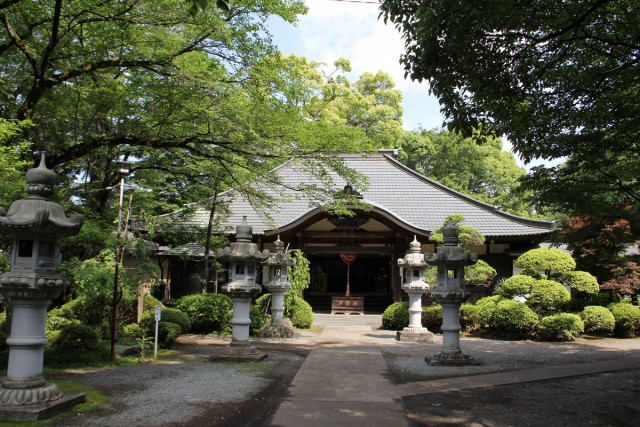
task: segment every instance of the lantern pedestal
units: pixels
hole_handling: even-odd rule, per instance
[[[271,283],[264,285],[271,294],[271,319],[259,332],[259,336],[263,338],[292,338],[294,335],[294,330],[291,321],[283,318],[284,308],[284,294],[291,286],[289,282],[285,282],[286,286],[279,282]]]
[[[421,287],[416,289],[405,288],[405,290],[409,296],[409,325],[400,331],[397,331],[396,338],[398,341],[413,342],[432,342],[436,339],[434,334],[426,328],[422,326],[422,306],[421,302],[423,294],[428,291],[428,287]]]

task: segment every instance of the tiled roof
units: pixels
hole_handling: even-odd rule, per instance
[[[198,256],[203,257],[205,253],[205,247],[197,243],[189,243],[184,245],[174,248],[163,251],[158,254],[158,256],[191,256],[189,257]],[[211,256],[216,256],[211,250],[209,252]]]
[[[347,166],[368,177],[369,182],[368,189],[361,191],[363,201],[382,211],[392,215],[407,226],[429,233],[441,226],[449,214],[462,214],[465,218],[464,224],[475,228],[487,238],[496,237],[513,237],[538,236],[547,234],[554,229],[554,222],[528,219],[500,211],[493,206],[476,200],[435,182],[404,166],[387,153],[382,152],[365,156],[357,155],[343,155],[343,160]],[[270,210],[271,222],[233,189],[221,196],[232,198],[230,209],[232,214],[227,222],[230,232],[247,215],[247,221],[253,228],[254,234],[260,234],[285,227],[316,209],[309,199],[302,198],[292,190],[284,191],[291,196],[278,204],[279,209]],[[317,183],[316,179],[302,171],[296,169],[294,165],[288,163],[278,168],[277,172],[288,187],[295,187],[302,183]],[[205,226],[208,220],[208,212],[202,210],[196,212],[192,220],[194,224],[201,224]],[[342,189],[347,183],[340,178],[335,178],[336,191]]]

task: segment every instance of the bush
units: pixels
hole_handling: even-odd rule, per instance
[[[614,334],[620,337],[631,338],[640,336],[640,308],[624,302],[609,304],[609,309],[615,319],[615,323]]]
[[[232,316],[233,302],[227,295],[219,294],[196,294],[180,298],[177,302],[176,308],[187,314],[191,322],[191,331],[198,333],[227,332],[230,328],[230,321]]]
[[[157,299],[151,295],[144,295],[143,306],[143,312],[145,311],[154,310],[157,305],[164,307],[164,305]]]
[[[132,342],[136,342],[143,337],[144,331],[140,325],[136,323],[130,323],[132,324],[125,325],[123,329],[123,337],[128,341]]]
[[[299,297],[295,297],[290,311],[291,313],[290,318],[293,325],[294,326],[301,329],[306,329],[310,328],[313,323],[313,314],[311,306],[303,299]]]
[[[408,302],[396,302],[387,307],[383,313],[382,318],[382,328],[390,330],[400,330],[409,325],[409,314],[408,309],[409,305]]]
[[[515,266],[523,269],[529,272],[544,272],[548,279],[552,274],[565,273],[575,269],[576,264],[570,255],[556,248],[536,248],[528,251],[520,256],[515,262]]]
[[[537,280],[533,286],[527,302],[530,306],[536,306],[538,310],[556,309],[570,300],[570,295],[563,285],[557,282],[550,280]]]
[[[495,309],[497,305],[503,298],[499,295],[482,298],[476,302],[476,306],[478,307],[477,316],[478,325],[482,328],[491,327],[493,324],[493,317]]]
[[[560,313],[543,318],[540,324],[539,332],[542,338],[551,340],[572,341],[580,334],[584,331],[584,323],[578,315],[571,313]]]
[[[77,349],[91,349],[95,347],[99,339],[98,335],[93,328],[84,324],[69,324],[61,329],[56,341],[55,345],[61,347],[65,347]]]
[[[261,310],[257,305],[252,305],[250,308],[250,321],[251,319],[250,328],[250,336],[257,336],[258,332],[263,328],[266,322],[266,317]]]
[[[479,306],[469,303],[463,303],[460,308],[460,320],[461,326],[463,330],[471,330],[475,329],[479,326],[478,321],[478,316]]]
[[[593,295],[599,293],[599,285],[596,277],[587,272],[581,271],[573,271],[566,274],[565,277],[567,283],[573,291],[580,293],[588,294]]]
[[[159,323],[165,322],[179,324],[182,333],[188,333],[191,329],[191,322],[188,316],[183,312],[177,309],[167,308],[161,308],[161,318]],[[140,324],[142,328],[147,330],[147,334],[154,335],[155,327],[155,310],[144,311],[141,317]]]
[[[492,326],[499,331],[510,332],[515,332],[520,334],[533,332],[534,327],[538,324],[538,317],[526,304],[510,299],[506,299],[497,303],[493,313]]]
[[[505,280],[502,286],[500,295],[506,298],[513,298],[517,296],[523,297],[531,293],[532,288],[536,281],[533,277],[525,275],[517,275],[509,278]]]
[[[158,327],[158,343],[159,347],[167,349],[173,348],[174,345],[177,339],[182,333],[182,329],[180,325],[176,323],[164,321],[160,321]]]
[[[270,293],[266,293],[256,299],[255,304],[258,309],[265,315],[271,314],[270,313],[271,295]]]
[[[433,332],[441,329],[443,313],[442,306],[438,304],[422,308],[422,313],[421,318],[422,326],[428,329]]]
[[[615,325],[615,318],[611,312],[606,307],[596,306],[586,306],[582,312],[581,316],[584,322],[585,331],[589,333],[600,334],[607,334],[613,332]]]

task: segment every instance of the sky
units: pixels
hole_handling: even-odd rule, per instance
[[[399,61],[404,49],[404,43],[399,32],[391,24],[385,25],[383,21],[378,19],[378,2],[374,0],[304,0],[309,10],[307,14],[300,17],[296,27],[277,17],[269,18],[268,27],[274,42],[285,55],[294,54],[305,57],[310,61],[326,63],[329,71],[333,70],[333,63],[336,59],[345,58],[351,61],[352,72],[346,75],[350,81],[355,81],[365,72],[377,73],[382,70],[392,77],[398,89],[403,92],[403,128],[409,131],[419,129],[440,129],[444,121],[437,99],[428,93],[428,85],[404,78],[404,69]],[[503,138],[503,150],[511,150],[509,142]],[[526,165],[516,156],[516,163],[520,166]],[[525,167],[528,168],[543,162],[535,161]]]

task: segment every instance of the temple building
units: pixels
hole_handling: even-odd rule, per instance
[[[463,224],[473,227],[485,236],[485,245],[466,247],[497,270],[497,277],[511,277],[514,273],[514,261],[519,255],[549,239],[555,230],[555,222],[525,218],[502,211],[499,207],[478,201],[436,182],[401,164],[396,158],[397,152],[391,149],[369,154],[343,154],[342,158],[348,167],[367,177],[369,187],[359,192],[346,182],[336,180],[336,190],[350,193],[370,207],[364,210],[353,210],[356,215],[343,217],[333,216],[290,189],[290,197],[281,198],[277,208],[269,211],[269,217],[255,209],[247,200],[234,190],[219,195],[229,201],[229,209],[233,214],[225,221],[231,231],[247,217],[248,224],[253,227],[253,241],[262,249],[271,249],[278,237],[290,249],[301,249],[310,262],[311,280],[309,289],[305,291],[305,299],[316,309],[328,309],[332,296],[345,295],[348,276],[351,295],[364,297],[365,309],[382,309],[392,302],[402,300],[401,278],[397,260],[405,255],[414,239],[421,243],[422,252],[434,252],[437,245],[429,236],[442,225],[447,216],[460,213],[466,218]],[[287,189],[315,180],[292,164],[287,163],[276,169]],[[168,286],[174,296],[189,293],[184,287],[194,288],[187,278],[167,272]],[[189,220],[192,226],[205,228],[209,220],[209,211],[195,211]],[[472,290],[475,300],[491,292],[490,287]],[[344,262],[344,254],[349,254],[350,264]]]

